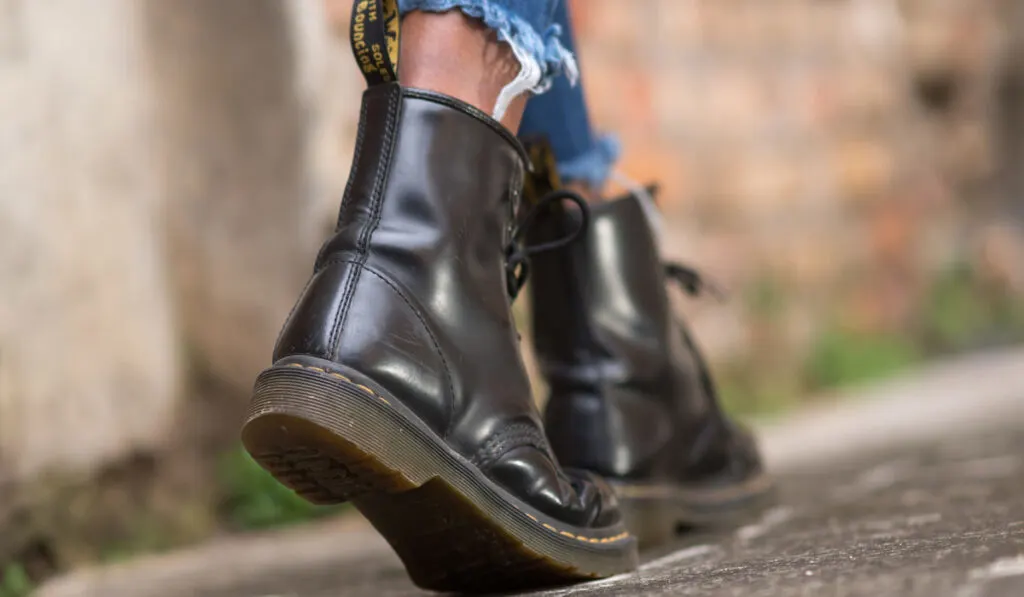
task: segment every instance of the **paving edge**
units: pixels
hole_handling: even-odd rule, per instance
[[[282,530],[221,539],[168,554],[145,556],[127,562],[76,571],[50,581],[33,593],[32,597],[173,597],[189,595],[224,594],[244,579],[255,595],[267,595],[266,591],[256,589],[263,583],[297,570],[329,570],[344,562],[354,562],[360,559],[394,559],[396,567],[401,565],[387,544],[361,517],[353,515]]]
[[[755,426],[761,440],[768,466],[777,472],[822,468],[841,461],[861,458],[872,453],[897,450],[901,447],[976,434],[1017,421],[1024,424],[1024,346],[987,351],[932,363],[907,374],[882,382],[829,395],[816,402],[821,405],[788,416],[774,422],[764,422]]]

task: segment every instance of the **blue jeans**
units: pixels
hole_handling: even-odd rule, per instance
[[[457,8],[496,31],[501,39],[509,43],[523,67],[521,76],[524,80],[513,83],[536,94],[528,102],[520,130],[521,137],[544,136],[550,141],[558,163],[559,172],[563,180],[581,182],[598,189],[603,185],[619,152],[617,140],[609,135],[599,136],[593,130],[583,92],[578,83],[579,73],[574,56],[575,46],[569,13],[563,0],[398,0],[401,14],[411,11],[443,12]]]

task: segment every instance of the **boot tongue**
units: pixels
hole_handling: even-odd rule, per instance
[[[350,42],[354,57],[369,87],[398,81],[399,37],[400,23],[397,0],[354,0],[350,22]]]

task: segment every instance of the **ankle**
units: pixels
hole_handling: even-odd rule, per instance
[[[456,10],[442,13],[414,11],[405,16],[402,23],[402,43],[399,64],[399,76],[403,85],[443,93],[468,103],[488,114],[493,114],[500,93],[519,73],[520,65],[510,46],[498,40],[496,34],[481,23]],[[525,93],[513,101],[501,119],[502,124],[514,132],[518,129],[527,98]]]

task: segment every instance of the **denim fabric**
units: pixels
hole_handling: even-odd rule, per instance
[[[528,88],[533,93],[543,93],[558,75],[565,73],[575,80],[576,72],[575,60],[559,41],[561,27],[554,24],[553,20],[559,0],[397,0],[401,14],[416,10],[428,12],[443,12],[457,8],[469,16],[483,21],[485,25],[497,32],[500,39],[509,43],[522,63],[530,62],[539,76]],[[529,66],[524,64],[524,71]]]
[[[539,67],[539,79],[531,82],[530,90],[536,95],[529,100],[520,130],[520,137],[543,136],[550,141],[557,160],[560,174],[564,180],[583,182],[599,190],[603,186],[619,153],[619,143],[613,135],[596,135],[591,126],[587,107],[581,87],[577,85],[578,73],[574,57],[575,43],[568,8],[564,0],[398,0],[401,14],[414,10],[441,12],[457,8],[472,17],[479,18],[512,45],[521,62],[529,61]]]
[[[581,86],[572,84],[566,77],[558,77],[546,93],[532,97],[528,102],[519,133],[522,139],[543,135],[549,140],[556,158],[560,176],[563,180],[582,182],[596,189],[602,188],[620,151],[618,140],[612,135],[597,135],[591,125],[588,109]],[[568,8],[565,2],[559,2],[555,12],[555,24],[563,29],[562,41],[567,50],[575,54],[575,39]]]

